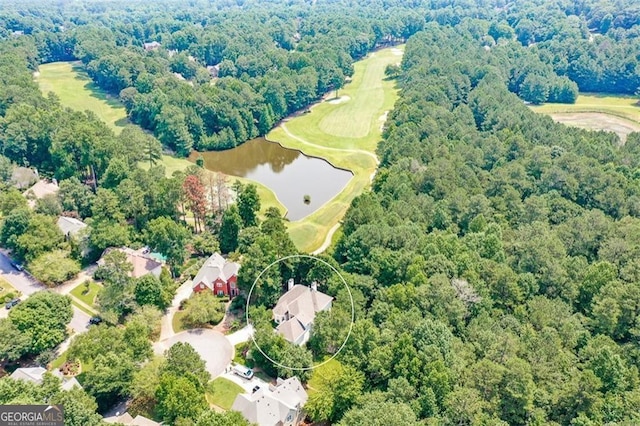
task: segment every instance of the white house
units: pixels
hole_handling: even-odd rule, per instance
[[[276,387],[272,386],[261,388],[251,394],[239,394],[236,398],[231,409],[240,412],[250,423],[262,426],[296,426],[303,420],[304,416],[302,409],[307,401],[308,396],[302,385],[297,377],[292,377],[286,380],[278,379]]]
[[[282,335],[289,342],[299,345],[305,344],[309,339],[311,331],[312,325],[315,319],[316,313],[330,310],[333,298],[317,290],[317,283],[313,282],[310,287],[298,284],[294,285],[293,279],[289,279],[287,292],[281,296],[273,310],[273,319],[278,325],[275,331]]]

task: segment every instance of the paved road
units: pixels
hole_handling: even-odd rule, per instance
[[[172,324],[173,318],[179,307],[181,301],[190,297],[192,292],[192,280],[188,280],[180,286],[177,290],[171,305],[167,310],[166,314],[162,318],[160,340],[165,340],[175,335]]]
[[[22,293],[21,299],[24,300],[30,295],[38,291],[48,288],[24,272],[17,271],[11,264],[11,260],[4,252],[0,252],[0,275],[10,283],[14,288]],[[87,326],[90,316],[74,306],[73,307],[73,317],[69,325],[77,334],[87,330]],[[7,317],[9,311],[2,306],[0,312],[0,318]]]
[[[22,293],[22,297],[23,299],[36,292],[46,288],[45,286],[34,279],[24,272],[20,272],[13,267],[9,258],[5,253],[0,252],[0,275],[10,283],[14,288]]]
[[[154,353],[161,354],[177,342],[189,343],[206,363],[206,367],[213,379],[223,373],[230,363],[233,357],[234,349],[226,337],[222,334],[216,331],[208,329],[194,329],[179,333],[165,340],[154,344]]]

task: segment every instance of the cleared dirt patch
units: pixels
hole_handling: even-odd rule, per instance
[[[590,130],[602,130],[616,133],[620,138],[622,144],[626,143],[627,135],[633,132],[640,132],[640,124],[610,114],[590,112],[577,112],[573,113],[554,113],[549,115],[556,121],[571,126],[577,127]]]

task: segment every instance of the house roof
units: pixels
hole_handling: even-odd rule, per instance
[[[107,418],[104,418],[104,421],[108,423],[118,423],[126,425],[139,426],[159,426],[159,423],[140,415],[138,415],[134,418],[127,412],[119,416],[115,416]]]
[[[133,270],[128,274],[134,278],[138,278],[150,273],[159,278],[161,271],[162,263],[151,257],[150,254],[144,253],[144,249],[136,250],[126,247],[121,248],[110,248],[105,251],[102,257],[98,262],[99,266],[104,263],[103,259],[106,254],[113,250],[117,250],[125,253],[128,262],[133,265]]]
[[[326,308],[328,304],[332,302],[332,297],[303,285],[298,284],[281,296],[273,310],[274,315],[285,315],[288,311],[291,316],[299,315],[304,312],[311,317],[312,322],[316,313]]]
[[[74,387],[76,386],[80,388],[82,388],[82,387],[75,377],[73,377],[62,381],[61,388],[63,390],[70,390]]]
[[[296,318],[292,318],[282,322],[276,327],[276,332],[284,337],[288,341],[292,342],[296,342],[305,332],[305,328]]]
[[[284,381],[280,380],[275,388],[271,389],[261,388],[253,394],[239,394],[236,398],[233,404],[232,409],[241,413],[250,423],[254,423],[260,425],[279,425],[286,421],[286,417],[292,410],[296,410],[301,407],[306,403],[308,397],[306,392],[299,381],[295,376]]]
[[[216,281],[219,278],[226,282],[233,276],[238,274],[240,266],[238,263],[233,262],[229,262],[222,257],[219,253],[214,253],[208,258],[198,272],[193,281],[194,286],[203,283],[209,288],[213,288],[212,283]]]
[[[33,368],[18,368],[12,373],[10,377],[15,380],[22,380],[27,381],[38,384],[41,384],[43,380],[43,375],[47,370],[41,367],[35,367]]]
[[[57,183],[49,182],[45,180],[40,180],[37,182],[23,193],[25,197],[32,193],[35,199],[40,199],[47,195],[53,194],[54,195],[58,193],[59,189]],[[35,200],[31,199],[27,202],[32,209],[36,204]]]
[[[70,217],[60,216],[57,221],[57,225],[63,233],[65,235],[74,235],[88,226],[85,223],[78,219]]]

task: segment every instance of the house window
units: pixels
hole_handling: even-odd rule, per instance
[[[221,290],[218,291],[218,296],[223,296],[224,294],[225,293]]]
[[[205,287],[204,283],[200,283],[200,289],[204,289]]]
[[[222,283],[220,282],[218,282],[217,285],[217,287],[221,288],[222,287]]]

